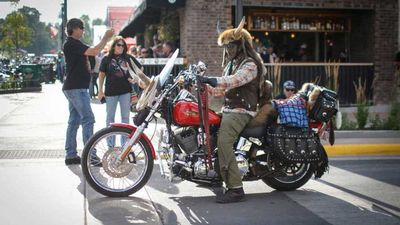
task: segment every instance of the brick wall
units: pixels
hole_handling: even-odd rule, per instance
[[[399,25],[398,0],[287,0],[243,0],[244,7],[253,6],[268,7],[291,8],[308,8],[325,9],[368,10],[372,12],[370,18],[366,23],[371,23],[373,29],[362,28],[374,31],[373,40],[365,40],[366,44],[374,46],[371,52],[371,60],[375,65],[375,71],[374,104],[385,104],[390,102],[390,97],[386,91],[394,89],[394,68],[393,63],[394,55],[398,48],[398,32]],[[232,7],[234,4],[234,0],[221,1],[217,0],[187,0],[185,8],[179,10],[181,27],[180,29],[182,54],[187,57],[189,63],[196,63],[199,59],[208,64],[208,74],[220,76],[221,73],[222,49],[217,46],[217,38],[216,25],[219,17],[221,30],[223,30],[232,25]]]
[[[222,54],[222,49],[217,44],[217,40],[218,36],[217,31],[217,22],[220,17],[220,25],[222,29],[224,29],[231,24],[231,6],[223,4],[223,1],[215,0],[188,0],[184,9],[180,11],[181,27],[180,33],[181,35],[181,42],[182,54],[187,57],[189,63],[196,63],[200,60],[204,62],[208,65],[209,70],[208,74],[216,75],[220,76],[222,69],[221,70]]]
[[[393,92],[392,90],[395,90],[395,75],[394,58],[398,45],[397,41],[398,27],[398,8],[397,1],[391,1],[387,0],[379,2],[376,6],[375,13],[375,52],[374,56],[376,85],[374,88],[374,100],[375,104],[384,104],[389,102],[394,99]]]
[[[374,56],[374,24],[375,16],[373,10],[364,10],[357,13],[352,13],[351,20],[351,33],[345,35],[348,35],[350,40],[350,62],[374,62]]]

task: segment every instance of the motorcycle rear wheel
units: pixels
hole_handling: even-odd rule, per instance
[[[90,186],[98,192],[106,196],[113,197],[126,197],[138,191],[146,184],[150,177],[152,172],[154,163],[151,150],[149,144],[142,138],[133,146],[130,154],[119,166],[115,165],[115,160],[122,151],[123,144],[128,140],[131,130],[127,128],[117,127],[107,127],[95,133],[89,140],[83,149],[82,158],[82,168],[83,174]]]
[[[264,183],[273,188],[279,191],[292,191],[297,189],[304,185],[311,178],[313,174],[315,169],[313,165],[309,163],[298,163],[296,164],[292,164],[284,168],[284,172],[285,176],[270,177],[266,177],[262,179]]]

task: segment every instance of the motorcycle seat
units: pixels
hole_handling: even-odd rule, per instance
[[[252,127],[246,126],[240,134],[241,137],[248,138],[252,137],[255,138],[261,138],[267,135],[267,128],[264,126],[250,126]]]

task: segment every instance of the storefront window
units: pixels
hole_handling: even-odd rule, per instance
[[[294,10],[262,8],[250,8],[245,10],[247,24],[247,28],[254,38],[255,47],[260,54],[273,51],[276,55],[280,62],[349,62],[355,60],[365,61],[370,58],[368,48],[371,47],[371,39],[372,32],[366,32],[366,29],[372,29],[372,25],[360,29],[360,13],[346,10],[327,11],[319,11],[307,9]],[[364,34],[364,48],[351,48],[353,42],[358,42],[353,38]],[[363,17],[364,24],[371,16],[363,12]],[[352,60],[351,55],[358,56]],[[353,30],[353,25],[358,26]]]

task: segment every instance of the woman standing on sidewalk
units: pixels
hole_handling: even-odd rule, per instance
[[[128,49],[126,43],[121,36],[115,38],[112,44],[108,55],[104,57],[101,63],[99,71],[99,90],[98,97],[100,100],[105,97],[106,103],[106,110],[107,114],[106,119],[106,125],[108,126],[115,121],[115,115],[118,102],[119,102],[121,113],[121,123],[129,123],[130,105],[131,91],[132,91],[129,72],[128,73],[128,68],[131,58],[138,68],[142,67],[136,59],[127,53]],[[103,91],[104,77],[105,79],[105,91]]]

